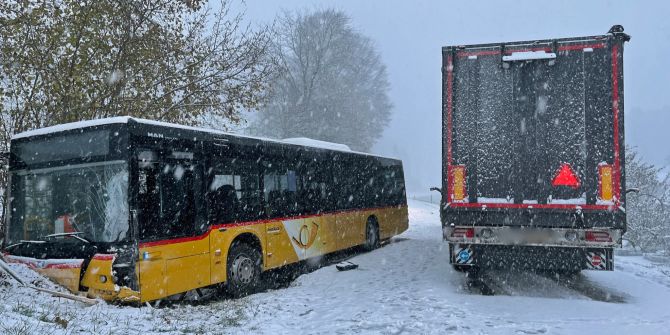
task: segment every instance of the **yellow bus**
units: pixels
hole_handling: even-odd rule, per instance
[[[62,125],[30,131],[13,136],[9,157],[10,200],[3,244],[4,255],[9,261],[24,263],[73,291],[108,300],[143,303],[214,285],[224,288],[235,297],[257,291],[262,272],[357,246],[374,249],[383,241],[406,230],[409,226],[402,164],[399,160],[351,151],[345,146],[301,139],[269,140],[128,117],[116,117]]]

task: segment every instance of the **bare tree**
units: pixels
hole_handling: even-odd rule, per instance
[[[354,30],[346,14],[331,9],[307,14],[285,14],[278,21],[278,29],[273,51],[278,57],[281,71],[271,82],[271,91],[267,104],[261,108],[259,118],[251,131],[258,134],[281,138],[302,136],[347,144],[357,150],[368,151],[380,136],[389,122],[391,106],[388,95],[389,86],[386,69],[371,40]]]

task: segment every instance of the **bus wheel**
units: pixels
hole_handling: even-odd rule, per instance
[[[228,257],[227,266],[227,274],[226,291],[234,297],[241,297],[253,293],[260,286],[261,260],[260,252],[247,243],[236,241],[231,246]]]
[[[379,228],[377,222],[373,218],[369,218],[366,227],[366,240],[364,246],[365,250],[370,251],[379,248],[380,244],[379,232]]]

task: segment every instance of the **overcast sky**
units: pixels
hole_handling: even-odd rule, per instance
[[[246,0],[247,19],[253,24],[269,23],[284,10],[310,10],[328,8],[340,9],[348,14],[357,29],[374,40],[388,69],[391,86],[390,96],[394,106],[392,122],[374,151],[403,159],[409,191],[426,191],[430,185],[440,185],[441,145],[441,46],[452,45],[539,39],[605,34],[613,24],[621,24],[633,38],[626,46],[624,60],[626,143],[637,147],[645,159],[659,165],[670,165],[670,64],[670,1],[538,1],[427,1],[353,0],[337,1],[315,0],[286,0],[280,1]]]

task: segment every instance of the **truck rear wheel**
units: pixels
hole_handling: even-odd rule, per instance
[[[560,277],[567,278],[573,278],[580,274],[581,272],[581,270],[576,270],[572,269],[570,270],[561,270],[557,271],[557,273]]]

